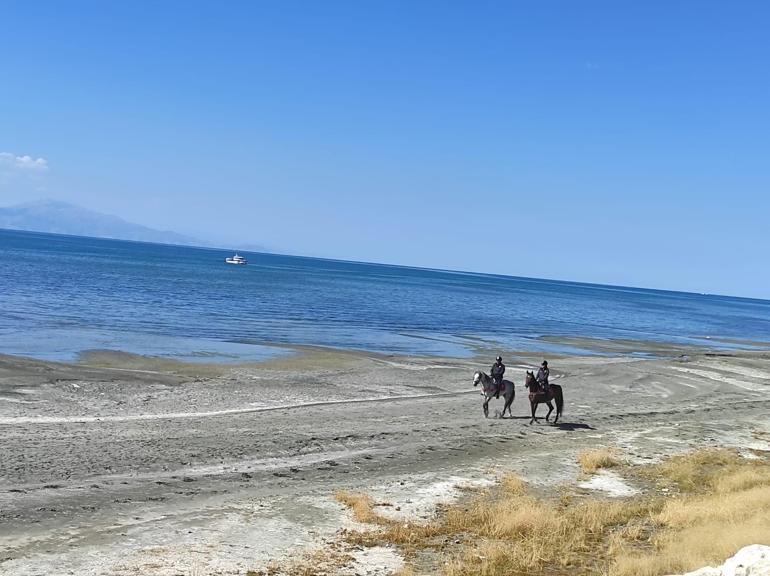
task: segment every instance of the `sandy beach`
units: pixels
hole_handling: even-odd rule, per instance
[[[457,496],[457,486],[489,484],[503,471],[513,471],[537,486],[577,480],[576,452],[588,447],[613,445],[638,462],[650,462],[666,455],[705,445],[770,449],[754,432],[770,430],[770,352],[720,352],[681,347],[614,342],[611,355],[549,357],[553,379],[564,387],[566,406],[560,425],[529,424],[529,407],[523,385],[525,370],[536,367],[542,358],[523,354],[503,354],[517,392],[512,418],[483,418],[479,391],[472,386],[473,371],[488,370],[495,351],[482,351],[471,359],[402,357],[319,349],[297,349],[295,355],[248,366],[185,364],[119,353],[93,352],[74,365],[0,356],[0,573],[11,575],[241,574],[325,543],[352,520],[332,495],[339,489],[364,490],[393,504],[391,515],[420,518],[431,514],[435,504]],[[399,558],[385,550],[362,559],[356,573],[387,574],[398,566]],[[491,403],[491,417],[503,407],[500,399]],[[585,488],[612,491],[611,482]]]

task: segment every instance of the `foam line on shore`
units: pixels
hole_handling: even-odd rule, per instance
[[[457,396],[465,394],[479,394],[478,390],[466,390],[468,391],[434,393],[409,395],[371,397],[365,398],[316,401],[289,405],[268,406],[230,409],[202,412],[185,412],[150,414],[141,414],[117,416],[81,416],[59,417],[48,416],[33,417],[29,416],[15,417],[0,417],[0,425],[33,424],[88,423],[117,422],[170,419],[200,418],[296,409],[321,406],[376,402],[383,402]]]

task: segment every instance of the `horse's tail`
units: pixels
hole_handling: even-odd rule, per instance
[[[563,396],[562,389],[560,385],[550,385],[554,393],[554,398],[556,405],[557,412],[557,416],[561,415],[563,410],[564,402]]]

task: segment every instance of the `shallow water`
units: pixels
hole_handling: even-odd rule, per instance
[[[250,259],[247,266],[230,266],[223,262],[229,251],[0,230],[0,353],[69,360],[88,349],[107,349],[186,359],[220,362],[263,359],[282,352],[270,343],[306,344],[403,354],[470,356],[479,342],[501,348],[550,352],[591,353],[583,349],[541,341],[542,336],[609,338],[728,347],[747,346],[726,340],[770,341],[770,302],[758,300],[346,262],[277,255],[244,253]]]

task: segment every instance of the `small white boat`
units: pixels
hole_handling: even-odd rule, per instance
[[[234,256],[225,258],[225,262],[229,264],[244,265],[248,264],[246,258],[236,253]]]

